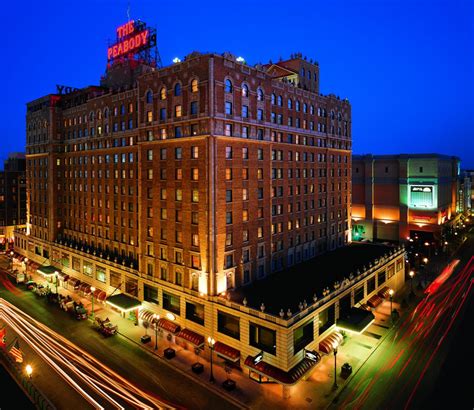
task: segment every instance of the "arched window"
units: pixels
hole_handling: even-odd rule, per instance
[[[89,120],[92,121],[94,120],[95,116],[93,111],[91,111],[89,115]]]
[[[174,88],[174,95],[176,96],[180,96],[181,94],[181,85],[180,83],[176,83],[176,84]]]
[[[288,109],[292,109],[293,107],[293,102],[291,98],[288,98]]]
[[[335,114],[333,110],[332,109],[330,113],[330,117],[333,121],[335,117]]]
[[[312,71],[308,70],[307,77],[310,81],[311,79],[311,72]]]
[[[302,68],[301,69],[301,76],[304,77],[305,77],[305,71],[304,67]]]
[[[264,94],[262,89],[260,88],[258,88],[257,91],[257,101],[263,101],[264,99]]]
[[[193,79],[191,82],[191,91],[194,93],[198,92],[198,81],[197,79]]]
[[[278,101],[278,105],[281,106],[282,106],[282,99],[281,95],[279,95],[277,101]]]
[[[232,82],[228,79],[226,79],[225,82],[225,92],[228,93],[232,93],[233,89],[233,87]]]
[[[274,93],[272,93],[271,96],[271,104],[272,104],[274,105],[276,101],[276,97]]]
[[[153,94],[151,90],[150,90],[146,92],[146,103],[152,103],[153,101]]]
[[[167,97],[167,92],[165,87],[162,87],[160,90],[160,98],[161,100],[165,100]]]
[[[243,84],[242,87],[242,97],[248,97],[249,95],[249,89],[247,85],[245,84]]]

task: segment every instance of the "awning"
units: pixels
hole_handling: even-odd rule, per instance
[[[376,294],[377,295],[373,295],[367,302],[368,305],[373,308],[377,307],[379,304],[383,302],[383,299],[379,296]]]
[[[364,303],[360,305],[360,308],[368,311],[371,311],[371,307],[368,304]]]
[[[240,359],[240,351],[228,345],[221,342],[216,342],[214,346],[214,349],[217,354],[223,358],[230,361],[235,362],[239,361]]]
[[[107,299],[106,303],[122,311],[122,312],[126,312],[131,310],[136,309],[141,306],[141,302],[137,299],[122,293],[123,294],[118,294],[111,296]]]
[[[324,353],[329,353],[333,350],[335,342],[339,345],[343,340],[343,336],[337,331],[332,333],[322,340],[319,344],[319,350]]]
[[[306,357],[300,362],[287,372],[261,360],[255,363],[255,357],[251,356],[248,356],[245,361],[245,365],[257,373],[267,377],[272,380],[281,384],[290,386],[295,384],[313,368],[319,361],[312,360]]]
[[[204,336],[200,334],[189,329],[185,328],[180,331],[176,336],[191,343],[192,344],[197,347],[202,348],[204,347]]]
[[[44,265],[38,268],[37,269],[37,273],[39,273],[43,275],[44,276],[53,276],[57,271],[59,275],[60,269],[50,265]]]
[[[79,286],[79,290],[83,292],[86,296],[87,295],[91,293],[91,286],[88,284],[84,282]]]
[[[93,293],[94,298],[99,301],[104,301],[106,298],[106,292],[100,289],[95,289],[95,291]]]
[[[31,268],[29,269],[35,270],[40,266],[39,264],[33,261],[29,261],[28,266]]]
[[[178,324],[164,318],[162,318],[158,320],[157,326],[169,332],[174,334],[178,332],[180,330],[180,326]]]
[[[74,289],[78,289],[81,283],[81,281],[73,277],[70,277],[68,280],[68,284],[74,288]]]
[[[378,296],[379,296],[384,299],[385,299],[389,298],[390,294],[389,295],[390,288],[386,286],[385,286],[378,292]]]
[[[139,312],[138,318],[151,324],[153,324],[155,321],[154,317],[155,313],[146,309],[141,309]]]
[[[373,313],[364,309],[358,308],[353,307],[346,312],[345,315],[337,320],[337,327],[340,329],[360,334],[364,332],[373,322],[376,319]]]
[[[60,279],[61,279],[65,282],[67,282],[68,281],[70,277],[69,275],[64,275],[62,278],[60,274]]]

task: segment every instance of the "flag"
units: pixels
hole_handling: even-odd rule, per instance
[[[16,362],[21,363],[23,362],[23,354],[20,348],[18,341],[18,339],[17,338],[15,342],[12,346],[9,351],[10,354],[14,357]]]
[[[0,329],[0,347],[4,348],[6,345],[5,341],[6,337],[6,327],[2,327],[4,328]]]

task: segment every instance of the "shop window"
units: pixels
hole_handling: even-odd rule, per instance
[[[252,346],[262,350],[273,355],[276,355],[276,331],[256,324],[250,323],[249,334],[249,344]]]
[[[178,315],[180,315],[180,297],[169,293],[163,292],[163,308]]]
[[[240,322],[238,317],[219,311],[218,312],[218,332],[229,336],[238,340],[240,340]]]
[[[204,325],[204,305],[198,303],[186,302],[186,319],[190,320],[201,325]]]
[[[298,352],[306,347],[310,343],[314,340],[314,324],[312,320],[311,321],[300,326],[293,331],[294,347],[294,354],[298,353]]]

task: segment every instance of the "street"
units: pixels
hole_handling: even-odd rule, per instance
[[[471,296],[474,270],[473,239],[471,234],[451,263],[425,291],[424,296],[413,311],[408,311],[392,329],[384,340],[332,402],[329,408],[370,409],[378,408],[391,409],[415,409],[427,403],[447,352],[457,346],[449,346],[452,332],[463,312],[465,301]],[[455,265],[453,272],[449,271]],[[455,264],[458,257],[460,262]]]
[[[68,314],[52,304],[48,304],[45,298],[38,297],[32,292],[24,290],[23,284],[17,287],[12,284],[4,270],[1,274],[0,287],[0,298],[4,299],[40,322],[45,324],[53,331],[66,338],[70,342],[85,350],[93,358],[136,386],[142,391],[164,403],[169,403],[174,407],[182,407],[192,409],[232,409],[236,407],[220,396],[205,388],[162,363],[145,352],[127,339],[120,336],[105,338],[94,329],[90,321],[76,321]],[[51,391],[45,393],[53,397],[59,394],[68,394],[67,388],[68,384],[56,377],[54,385],[50,385]],[[40,365],[38,369],[36,377],[40,377],[42,370]],[[77,359],[73,364],[78,365]],[[68,357],[74,357],[72,353]],[[63,345],[67,344],[62,340]]]

